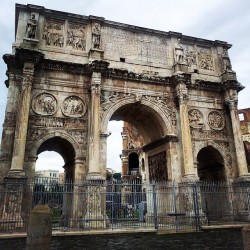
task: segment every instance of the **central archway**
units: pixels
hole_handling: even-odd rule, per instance
[[[170,115],[167,116],[166,112],[164,113],[161,106],[157,107],[154,103],[145,100],[143,101],[131,102],[123,100],[118,103],[116,103],[105,112],[102,116],[101,131],[106,131],[106,122],[115,120],[118,121],[123,121],[129,124],[137,130],[143,140],[139,155],[137,155],[137,170],[142,164],[141,160],[145,159],[143,166],[145,166],[145,172],[148,181],[159,179],[159,181],[163,178],[154,173],[164,173],[164,180],[171,179],[169,175],[172,172],[170,168],[172,167],[170,158],[171,158],[169,142],[166,138],[169,135],[173,136],[173,130]],[[130,150],[127,156],[127,160],[131,162],[131,158],[133,155],[128,156],[131,152],[131,148],[123,148],[123,150]],[[155,171],[149,171],[149,167],[152,162],[157,163],[150,167],[150,169],[157,168]],[[103,170],[107,167],[101,162]],[[154,160],[148,161],[149,157]],[[148,175],[152,175],[153,172],[153,178]],[[164,157],[159,157],[160,154]]]

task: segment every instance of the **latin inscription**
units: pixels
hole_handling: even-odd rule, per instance
[[[115,57],[119,58],[121,57],[128,58],[132,60],[138,60],[146,62],[157,62],[163,64],[169,64],[169,47],[166,38],[148,36],[141,34],[136,34],[132,32],[117,29],[108,27],[102,27],[102,45],[105,52],[105,57]]]

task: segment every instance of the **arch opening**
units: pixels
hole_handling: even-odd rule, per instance
[[[71,182],[74,178],[74,168],[75,156],[76,156],[74,148],[70,142],[65,139],[58,136],[57,136],[50,138],[43,142],[40,146],[37,151],[37,155],[41,154],[45,152],[55,152],[60,155],[62,159],[58,158],[54,158],[54,162],[55,161],[60,159],[60,162],[64,162],[64,163],[61,169],[63,168],[65,172],[64,176],[64,180],[71,180]],[[43,168],[46,169],[50,169],[49,163],[49,159],[47,162],[45,158]]]
[[[167,173],[167,143],[164,139],[168,132],[170,131],[168,122],[166,122],[166,118],[162,117],[162,113],[147,105],[141,102],[134,103],[127,103],[117,108],[110,117],[110,121],[124,121],[124,126],[121,134],[122,140],[122,154],[120,155],[122,168],[122,175],[125,180],[142,179],[142,174],[144,180],[158,180],[159,176],[157,175],[149,177],[151,173],[149,170],[149,161],[143,159],[154,159],[154,166],[150,166],[152,170],[153,167],[160,168],[155,172],[162,172]],[[164,156],[164,162],[161,161],[159,154]],[[163,178],[167,179],[167,175]],[[110,146],[108,145],[108,151]]]
[[[198,175],[201,181],[226,181],[225,174],[224,160],[221,154],[218,150],[211,146],[207,146],[207,147],[201,149],[198,154],[197,156],[198,166]]]
[[[129,156],[128,164],[129,172],[130,175],[134,175],[138,174],[139,170],[139,155],[137,153],[133,152],[134,153],[130,153]]]
[[[230,213],[230,204],[227,193],[227,185],[225,185],[226,177],[225,171],[224,160],[222,154],[218,150],[211,146],[203,147],[199,152],[197,156],[198,164],[198,175],[201,181],[207,182],[209,183],[213,182],[213,191],[211,194],[211,190],[207,189],[211,187],[208,185],[201,185],[201,200],[202,210],[208,214],[209,214],[209,220],[218,220],[222,218],[225,214]],[[216,201],[220,201],[220,205],[215,205]]]
[[[115,120],[121,120],[130,124],[136,128],[140,133],[144,140],[144,143],[147,144],[152,142],[163,137],[166,133],[167,130],[166,125],[160,115],[153,109],[152,108],[141,103],[132,103],[124,105],[116,110],[112,115],[110,119],[110,121]]]

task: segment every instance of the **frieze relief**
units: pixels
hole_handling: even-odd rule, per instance
[[[80,97],[76,96],[69,96],[64,100],[61,108],[62,112],[65,116],[73,117],[78,118],[76,117],[81,117],[85,114],[87,109],[86,105],[82,99]]]
[[[189,123],[191,127],[196,128],[202,128],[204,124],[203,118],[203,114],[197,109],[190,109],[188,112],[189,119]]]
[[[32,116],[30,116],[29,119],[29,126],[31,127],[35,127],[54,128],[76,128],[80,127],[81,128],[85,128],[87,127],[86,122],[86,120],[78,118],[68,118],[50,117]]]
[[[216,111],[211,111],[208,115],[208,124],[211,129],[217,130],[221,130],[223,129],[225,125],[225,121],[224,118],[220,112]]]
[[[209,50],[211,49],[204,48],[200,48],[198,51],[198,64],[200,69],[211,70],[211,71],[214,70],[213,60],[211,51]]]
[[[55,114],[58,108],[57,101],[55,97],[51,94],[47,93],[41,93],[34,97],[32,101],[32,109],[36,114],[43,115],[51,115]]]
[[[72,49],[85,51],[86,49],[86,27],[82,25],[74,24],[69,24],[69,27],[67,33],[67,46],[70,46]]]
[[[213,130],[203,130],[195,128],[191,128],[191,134],[192,138],[202,140],[211,140],[209,139],[218,140],[227,141],[228,139],[228,132],[227,134],[226,130],[219,131]]]
[[[45,23],[43,35],[43,39],[45,40],[45,44],[49,46],[63,47],[64,45],[64,33],[63,29],[64,23],[55,20],[51,20],[47,19]]]

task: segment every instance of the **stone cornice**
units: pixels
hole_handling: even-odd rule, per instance
[[[222,83],[220,82],[216,82],[201,80],[196,80],[195,83],[190,86],[190,88],[201,90],[220,91],[222,91]]]
[[[142,149],[145,153],[146,152],[159,146],[169,142],[178,142],[179,140],[179,138],[175,135],[166,135],[166,136],[160,139],[150,143],[142,147]]]
[[[100,60],[95,60],[89,65],[91,72],[104,72],[107,68],[108,70],[108,66],[111,64],[109,62]]]
[[[176,86],[180,84],[186,84],[184,85],[189,86],[191,83],[191,74],[187,73],[183,73],[181,74],[177,74],[172,76],[171,78],[171,82],[173,86]]]
[[[129,81],[146,82],[151,83],[155,83],[159,84],[160,83],[166,85],[170,85],[170,77],[161,77],[149,76],[141,74],[139,74],[132,72],[127,71],[129,70],[123,69],[109,68],[103,72],[102,71],[102,75],[106,78],[117,79]]]
[[[222,84],[222,85],[223,90],[234,89],[232,90],[237,90],[237,92],[238,92],[244,89],[245,87],[240,83],[236,80],[226,80],[228,81],[224,81]]]
[[[27,49],[21,48],[16,48],[16,56],[17,58],[22,64],[27,63],[33,63],[35,65],[39,64],[44,57],[44,54],[38,51],[34,50]]]
[[[90,66],[89,64],[80,64],[68,62],[52,60],[48,59],[44,59],[39,66],[43,69],[59,71],[68,72],[70,73],[83,74],[90,76],[91,73]]]

